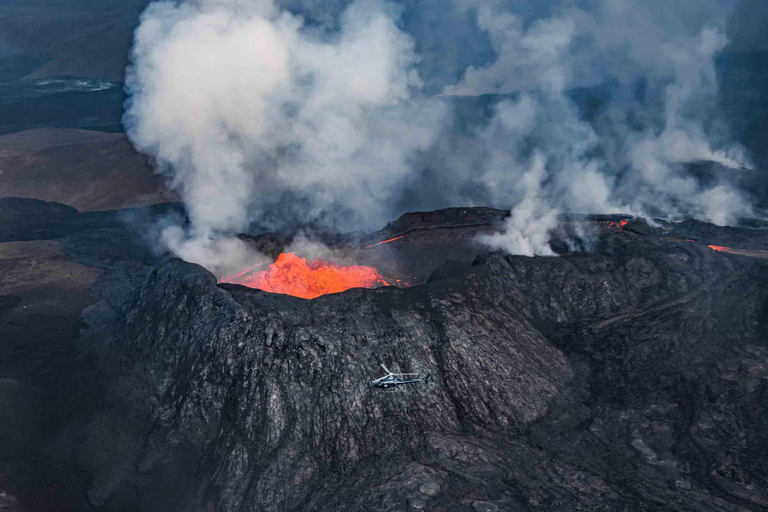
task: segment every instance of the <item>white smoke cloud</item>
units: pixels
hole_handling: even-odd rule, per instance
[[[370,0],[360,0],[350,5],[341,16],[339,32],[329,36],[303,23],[302,19],[266,1],[211,0],[185,3],[161,2],[148,6],[137,31],[126,83],[131,95],[125,119],[129,137],[139,150],[153,155],[187,205],[191,228],[182,236],[177,227],[163,236],[170,249],[188,260],[210,265],[216,254],[229,255],[229,250],[219,251],[219,240],[246,228],[252,220],[264,218],[272,207],[309,221],[335,210],[340,225],[368,224],[387,215],[413,154],[432,145],[447,113],[441,102],[412,96],[420,86],[413,40],[396,26],[398,9],[392,4]]]
[[[206,268],[219,278],[237,274],[243,269],[259,264],[266,266],[270,260],[255,250],[245,242],[236,237],[207,236],[198,234],[192,236],[179,226],[173,225],[163,229],[160,236],[161,242],[175,254],[186,261],[194,262]]]
[[[469,67],[458,84],[447,86],[443,93],[455,95],[503,94],[522,95],[516,108],[500,103],[479,140],[493,154],[482,170],[487,188],[513,198],[512,189],[531,191],[521,180],[519,160],[532,147],[546,155],[549,175],[543,200],[540,193],[536,202],[526,193],[501,234],[485,241],[492,247],[520,254],[546,254],[550,248],[535,250],[553,229],[546,209],[532,206],[546,200],[550,209],[586,213],[629,213],[640,216],[695,217],[723,225],[754,213],[742,193],[725,183],[703,186],[687,172],[685,165],[707,160],[735,170],[750,165],[743,148],[736,144],[713,145],[714,137],[706,132],[706,123],[716,115],[717,79],[713,58],[727,43],[721,29],[702,23],[697,32],[684,30],[682,24],[673,25],[671,31],[653,19],[660,9],[638,7],[634,2],[596,1],[589,12],[563,3],[554,15],[527,24],[498,1],[475,5],[478,27],[487,33],[498,58],[482,67]],[[572,98],[571,90],[608,83],[612,88],[602,113],[589,121]],[[522,105],[536,105],[521,112]],[[716,17],[706,22],[725,22]],[[708,10],[719,12],[714,3]],[[644,97],[636,92],[642,85]],[[536,223],[534,211],[542,218]]]
[[[445,94],[469,95],[509,93],[534,89],[542,89],[546,91],[563,91],[568,81],[568,63],[564,58],[575,34],[575,25],[571,19],[553,18],[535,21],[529,28],[524,29],[523,20],[511,13],[505,12],[489,5],[480,5],[477,9],[477,23],[479,28],[487,33],[492,45],[498,54],[497,60],[489,66],[478,68],[471,66],[466,70],[460,83],[446,87]]]
[[[718,83],[713,60],[727,43],[722,31],[730,8],[725,0],[636,1],[624,0],[546,1],[534,4],[509,0],[453,0],[449,3],[366,0],[323,2],[305,0],[189,0],[185,2],[155,2],[147,8],[137,31],[127,81],[130,99],[125,119],[128,134],[138,149],[151,155],[188,206],[189,228],[169,227],[162,237],[171,251],[221,273],[249,257],[231,237],[254,222],[269,223],[318,221],[337,228],[369,228],[384,223],[404,209],[480,204],[513,208],[504,232],[484,239],[492,247],[530,256],[552,254],[548,241],[559,212],[628,213],[641,216],[694,217],[724,224],[753,213],[743,194],[725,181],[704,184],[688,172],[689,164],[707,160],[737,171],[749,163],[745,150],[731,141],[717,110]],[[489,116],[467,112],[490,98]],[[442,94],[427,96],[424,83],[435,89],[442,79]],[[440,8],[429,24],[417,21]],[[453,79],[442,68],[460,70]]]
[[[529,171],[522,176],[522,186],[525,195],[511,211],[511,215],[505,220],[504,231],[497,233],[479,236],[479,240],[494,249],[502,249],[512,254],[528,256],[552,256],[556,255],[549,246],[550,233],[555,230],[558,224],[558,210],[549,206],[548,202],[542,195],[542,182],[547,176],[543,155],[536,153],[532,159]]]

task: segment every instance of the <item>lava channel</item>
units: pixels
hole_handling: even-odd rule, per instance
[[[375,268],[361,265],[341,265],[321,260],[307,260],[292,253],[283,253],[264,271],[252,274],[247,270],[237,275],[224,278],[222,282],[242,285],[268,292],[290,295],[307,299],[311,299],[327,294],[337,293],[353,288],[374,288],[402,282],[395,279],[392,283],[379,274]]]
[[[627,220],[621,220],[617,221],[602,221],[601,224],[605,225],[607,228],[612,229],[621,230],[627,225],[629,221]]]
[[[768,251],[760,249],[740,249],[724,246],[712,245],[708,245],[709,248],[715,251],[720,252],[737,255],[764,259],[768,259]]]
[[[405,237],[405,235],[401,235],[396,237],[385,240],[369,245],[362,247],[365,249],[371,248],[377,246],[384,244],[390,243],[394,241],[399,240]]]

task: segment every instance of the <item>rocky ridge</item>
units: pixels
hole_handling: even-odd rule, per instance
[[[768,247],[765,230],[721,229],[690,222],[651,228],[639,221],[622,228],[600,223],[596,252],[551,258],[525,258],[485,252],[469,243],[461,249],[472,263],[451,263],[430,250],[405,250],[410,238],[416,246],[452,227],[423,230],[381,248],[402,267],[432,267],[431,277],[408,289],[354,290],[309,301],[218,283],[203,268],[168,257],[153,267],[112,321],[91,329],[79,342],[102,369],[95,381],[104,392],[96,409],[79,424],[78,466],[91,477],[87,495],[92,505],[107,510],[560,510],[760,510],[768,506],[764,461],[767,447],[766,265],[763,259],[715,252],[706,246],[749,239],[752,247]],[[401,371],[431,372],[430,383],[382,390],[369,387],[382,362]]]

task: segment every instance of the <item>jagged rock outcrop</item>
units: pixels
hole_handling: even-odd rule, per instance
[[[152,268],[112,321],[84,335],[81,342],[101,373],[91,386],[104,390],[79,425],[78,466],[90,476],[89,501],[106,510],[242,511],[327,510],[760,510],[768,506],[765,459],[768,454],[768,348],[766,344],[767,260],[714,252],[705,243],[724,243],[749,236],[755,248],[767,240],[762,230],[709,230],[709,240],[686,241],[701,225],[632,226],[603,228],[596,253],[549,258],[528,258],[482,253],[471,264],[447,262],[434,252],[401,249],[388,253],[407,269],[411,257],[420,269],[432,268],[432,277],[408,289],[353,290],[309,301],[217,283],[203,268],[168,257]],[[369,387],[382,362],[391,368],[432,373],[429,383],[382,390]]]

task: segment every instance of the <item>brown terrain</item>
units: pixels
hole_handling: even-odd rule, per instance
[[[167,202],[169,198],[160,178],[154,174],[145,157],[135,151],[124,135],[72,129],[39,129],[0,136],[0,197],[16,197],[53,201],[70,206],[82,212],[123,209]],[[7,241],[8,237],[0,238],[0,300],[0,338],[8,342],[0,344],[0,362],[11,362],[3,376],[14,373],[14,352],[35,350],[35,346],[57,346],[52,340],[65,340],[79,320],[82,310],[93,302],[89,289],[102,271],[75,263],[65,252],[59,239],[37,240],[23,224],[25,219],[17,217],[5,218],[0,211],[0,219],[6,228],[28,232],[28,241]],[[68,214],[77,213],[61,206],[43,215],[51,222],[62,222]]]
[[[124,135],[72,129],[38,129],[0,136],[0,197],[16,197],[52,201],[70,206],[82,212],[123,209],[167,202],[170,196],[144,156],[134,150]],[[90,287],[101,271],[74,263],[66,256],[58,240],[8,241],[0,243],[0,336],[22,336],[29,340],[38,339],[34,326],[45,327],[45,332],[38,336],[65,335],[55,325],[57,319],[67,319],[66,324],[71,326],[71,317],[79,318],[80,313],[90,300]],[[56,220],[62,220],[65,212],[56,210],[49,214]],[[18,224],[18,220],[4,219],[12,224]],[[2,355],[7,346],[2,344],[0,351]]]
[[[103,271],[73,262],[62,250],[61,242],[54,240],[0,242],[0,271],[2,286],[0,298],[0,335],[7,341],[0,346],[0,361],[16,361],[15,351],[35,350],[36,346],[50,343],[51,338],[66,339],[73,326],[72,318],[79,318],[83,309],[93,302],[90,291],[91,286]],[[16,368],[3,369],[13,374]]]
[[[0,510],[15,510],[19,499],[24,500],[24,512],[54,511],[68,508],[69,497],[58,495],[54,503],[39,498],[39,488],[34,498],[25,498],[23,494],[8,495],[6,491],[20,474],[33,475],[48,469],[33,454],[45,431],[47,418],[55,407],[41,405],[42,395],[37,379],[48,380],[52,369],[39,367],[39,360],[66,360],[67,341],[75,338],[86,325],[80,316],[85,309],[99,301],[92,296],[91,287],[103,273],[102,269],[77,263],[66,251],[62,240],[54,233],[51,239],[12,241],[13,237],[0,237],[0,313],[0,439],[4,440],[0,449]],[[68,205],[82,212],[120,209],[154,204],[170,200],[161,180],[153,171],[146,158],[135,151],[124,135],[73,129],[37,129],[0,136],[0,197],[17,197],[54,201]],[[25,226],[26,217],[8,217],[0,210],[0,226],[35,236]],[[42,215],[54,224],[78,212],[61,206]]]
[[[162,181],[153,171],[146,157],[136,152],[123,134],[116,134],[74,129],[37,129],[0,136],[0,197],[21,197],[53,201],[69,205],[81,211],[93,211],[121,209],[165,202],[171,199],[163,186]]]
[[[60,241],[48,240],[0,243],[0,365],[0,438],[4,441],[0,447],[0,510],[13,512],[24,494],[8,495],[6,489],[20,475],[31,475],[46,469],[46,465],[35,456],[36,447],[44,435],[47,416],[50,406],[43,405],[43,396],[36,380],[50,378],[51,367],[42,368],[38,361],[48,359],[64,361],[67,343],[85,325],[80,320],[83,309],[95,302],[91,294],[91,286],[104,271],[73,262],[64,252]],[[23,509],[24,512],[58,511],[61,504],[48,502],[35,495]],[[54,501],[67,502],[69,498],[64,497]],[[21,377],[35,374],[33,379]]]

